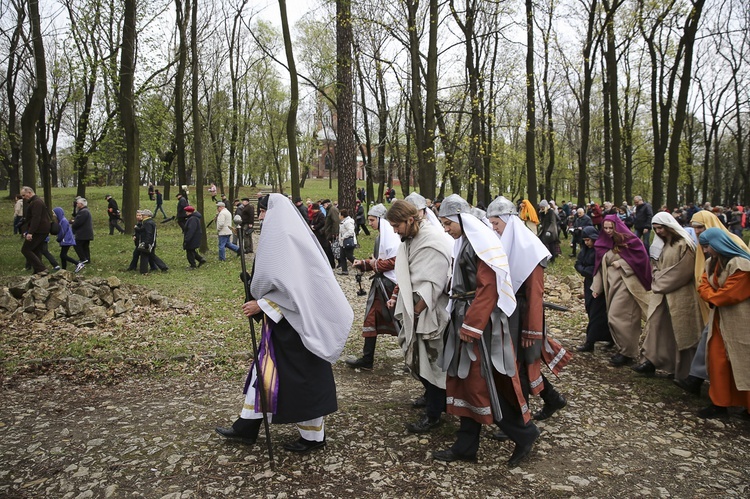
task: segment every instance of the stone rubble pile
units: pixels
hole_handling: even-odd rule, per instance
[[[97,277],[86,279],[64,270],[45,276],[34,275],[22,278],[12,286],[0,288],[0,314],[9,315],[11,320],[63,320],[79,326],[93,326],[105,318],[120,316],[132,311],[137,307],[151,307],[165,309],[183,309],[187,306],[169,299],[155,291],[133,285],[122,283],[119,278],[112,276],[106,279]]]

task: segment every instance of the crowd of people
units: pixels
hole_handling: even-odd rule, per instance
[[[254,444],[263,420],[274,423],[296,423],[301,437],[284,445],[286,450],[303,453],[325,446],[325,416],[338,409],[331,363],[340,357],[353,321],[352,309],[334,277],[334,270],[345,276],[351,268],[372,275],[361,331],[364,340],[361,356],[345,360],[348,367],[361,370],[373,369],[378,335],[396,336],[407,368],[424,389],[412,405],[424,410],[416,421],[404,422],[407,432],[425,433],[442,424],[444,412],[460,418],[453,445],[432,452],[438,461],[476,461],[482,425],[495,425],[494,438],[516,444],[507,464],[514,467],[526,459],[541,434],[534,422],[547,419],[567,406],[566,397],[553,386],[543,369],[557,374],[570,362],[571,354],[548,333],[545,317],[544,272],[562,252],[560,238],[570,235],[576,270],[583,278],[583,297],[588,320],[579,353],[593,352],[598,342],[611,352],[609,363],[614,367],[628,366],[640,376],[667,373],[678,386],[697,396],[708,379],[710,404],[697,413],[702,418],[725,417],[734,406],[742,408],[741,415],[750,418],[750,345],[744,324],[750,317],[750,250],[740,237],[750,218],[740,205],[728,210],[707,206],[655,211],[638,195],[632,206],[590,203],[586,208],[544,200],[534,207],[528,200],[511,201],[500,195],[487,206],[472,206],[457,194],[433,202],[417,193],[366,209],[362,199],[351,212],[326,199],[316,202],[258,193],[257,212],[247,197],[234,202],[231,213],[225,201],[216,202],[216,216],[209,222],[217,231],[219,260],[226,260],[226,250],[251,252],[256,220],[262,227],[242,313],[261,325],[258,354],[245,384],[245,404],[233,426],[215,429],[223,437]],[[76,198],[70,221],[60,206],[51,212],[30,187],[21,189],[19,231],[24,237],[22,252],[35,274],[47,271],[42,261],[50,233],[58,237],[62,269],[70,262],[79,272],[91,259],[89,244],[93,237],[92,217],[85,198]],[[150,210],[139,210],[133,236],[134,248],[129,270],[169,270],[157,254],[157,225]],[[200,253],[202,215],[189,203],[187,187],[180,188],[176,218],[184,233],[184,249],[191,269],[207,263]],[[376,234],[372,256],[355,260],[358,233],[371,230]],[[117,204],[107,195],[110,234],[119,229]],[[538,394],[542,408],[532,413],[529,399]],[[310,293],[304,282],[314,282],[320,293]],[[78,260],[68,253],[73,246]]]

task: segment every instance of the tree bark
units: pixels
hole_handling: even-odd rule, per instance
[[[47,92],[47,84],[46,63],[41,29],[38,0],[28,0],[29,18],[31,30],[31,48],[33,53],[35,74],[33,91],[21,118],[21,162],[23,170],[23,184],[35,188],[37,184],[36,170],[37,166],[36,145],[36,124],[40,115],[44,110],[44,103]]]
[[[200,68],[198,50],[198,36],[197,23],[198,11],[197,0],[193,0],[192,7],[191,34],[191,93],[193,132],[193,150],[195,170],[196,186],[195,200],[197,209],[200,213],[206,213],[204,209],[204,181],[203,148],[202,137],[203,129],[200,110],[199,93],[199,74]],[[208,249],[205,225],[201,224],[201,243],[200,247],[201,251],[205,253]]]
[[[299,102],[299,86],[297,73],[287,15],[286,0],[279,0],[283,36],[284,40],[284,44],[290,78],[290,104],[287,119],[287,138],[290,168],[292,196],[296,198],[300,196],[299,173],[299,164],[297,146],[297,113]],[[354,205],[352,202],[351,206],[353,209]]]
[[[337,76],[336,80],[337,94],[336,102],[337,116],[337,143],[335,159],[338,171],[338,199],[340,208],[345,208],[353,213],[355,202],[356,180],[356,146],[354,138],[353,117],[352,72],[352,55],[351,55],[353,36],[351,13],[351,0],[336,0]]]
[[[528,200],[536,206],[538,199],[538,193],[536,165],[534,148],[536,132],[535,105],[534,68],[534,15],[533,0],[526,0],[526,17],[527,39],[526,68],[526,160]]]
[[[134,83],[137,36],[136,25],[137,19],[136,8],[137,0],[124,0],[123,34],[120,72],[119,107],[126,149],[125,154],[125,169],[123,183],[123,193],[122,212],[126,234],[131,232],[136,223],[136,211],[139,205],[139,179],[140,175],[139,146],[139,137],[135,109]]]

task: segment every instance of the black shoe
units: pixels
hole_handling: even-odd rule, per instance
[[[424,415],[420,420],[414,423],[410,423],[406,425],[407,429],[410,433],[424,433],[428,432],[433,428],[440,425],[442,421],[440,417],[434,418]]]
[[[218,427],[214,429],[218,434],[230,440],[237,441],[248,445],[252,445],[256,443],[257,436],[249,436],[245,434],[238,433],[234,428],[230,427],[228,428]]]
[[[533,420],[541,421],[550,418],[553,414],[567,405],[567,401],[563,395],[556,391],[551,395],[546,397],[543,407],[538,412],[533,415]]]
[[[639,374],[647,376],[653,376],[656,370],[655,366],[651,361],[645,360],[644,362],[636,366],[631,367],[632,370]]]
[[[540,433],[538,429],[536,431],[536,435],[532,441],[528,443],[524,444],[516,444],[513,452],[507,463],[508,467],[515,467],[519,465],[530,453],[533,447],[533,445],[538,438]]]
[[[426,398],[425,396],[420,396],[412,402],[412,408],[419,409],[417,408],[422,408],[426,407],[427,403]]]
[[[373,360],[368,360],[362,357],[355,360],[347,359],[345,362],[348,367],[357,369],[369,370],[373,370]]]
[[[321,441],[311,441],[300,437],[299,439],[294,441],[283,444],[283,448],[288,451],[297,453],[302,454],[307,453],[313,450],[324,447],[326,444],[325,438]]]
[[[633,359],[618,353],[613,356],[610,360],[610,364],[615,367],[621,367],[628,364],[632,363]]]
[[[728,417],[728,411],[726,407],[722,407],[711,404],[703,409],[701,409],[697,412],[697,416],[703,419],[710,419]]]
[[[204,260],[200,260],[198,263],[198,267],[199,267],[205,264],[206,262],[205,258]]]
[[[476,456],[467,456],[461,455],[454,453],[450,448],[445,450],[432,452],[432,456],[434,460],[446,462],[463,461],[472,462],[476,462],[477,460]]]
[[[497,430],[496,432],[492,434],[490,438],[491,438],[498,441],[502,441],[502,442],[510,440],[510,437],[502,430]]]
[[[694,395],[699,396],[701,392],[701,388],[704,381],[703,379],[695,376],[690,375],[683,379],[673,379],[674,384],[686,391]]]
[[[575,349],[579,352],[593,352],[594,350],[594,343],[592,342],[586,342]]]

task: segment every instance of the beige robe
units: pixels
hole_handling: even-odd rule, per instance
[[[407,239],[400,245],[396,259],[395,272],[399,288],[399,292],[394,315],[402,324],[398,339],[405,355],[405,362],[414,376],[423,378],[433,385],[444,389],[446,376],[441,367],[437,364],[438,357],[443,347],[443,334],[450,318],[446,308],[449,300],[446,291],[451,269],[451,258],[452,248],[443,236],[444,232],[427,222],[423,222],[415,238]],[[414,305],[423,298],[428,307],[415,317]]]
[[[648,317],[645,329],[646,333],[642,351],[643,356],[650,361],[659,369],[674,374],[676,378],[683,379],[689,375],[690,367],[703,326],[698,302],[700,301],[694,282],[695,250],[690,247],[684,239],[681,238],[673,244],[665,246],[654,268],[652,286],[652,292],[649,304]]]
[[[639,344],[641,333],[641,321],[646,319],[651,291],[645,289],[629,265],[620,255],[610,250],[604,255],[599,269],[594,278],[591,288],[593,292],[599,294],[604,293],[607,305],[608,323],[619,354],[631,358],[637,358],[639,351]],[[619,262],[619,268],[613,266],[614,262]]]

